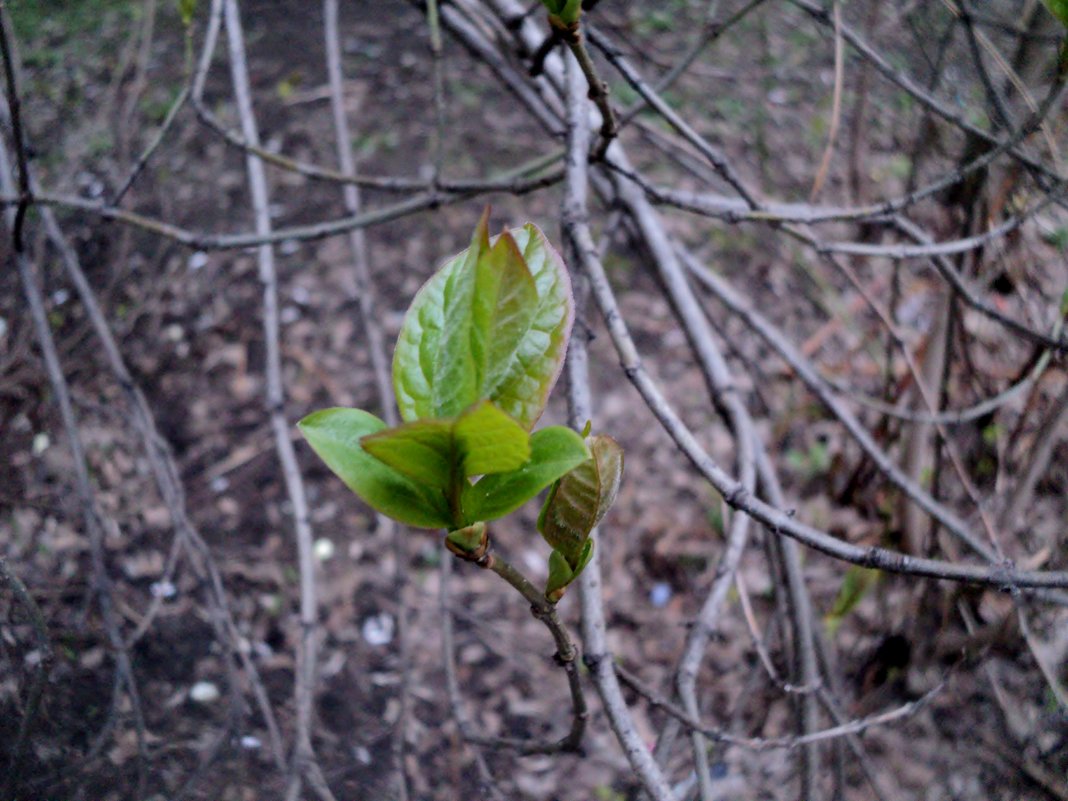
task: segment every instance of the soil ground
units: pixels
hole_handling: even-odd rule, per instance
[[[38,240],[39,274],[101,505],[107,517],[106,562],[124,635],[134,633],[156,594],[169,596],[132,653],[147,736],[148,761],[141,760],[129,699],[113,693],[116,665],[102,623],[71,461],[14,270],[0,273],[0,541],[5,556],[45,612],[57,656],[20,771],[19,799],[203,798],[240,801],[281,796],[286,780],[272,765],[264,723],[246,691],[247,710],[227,705],[225,651],[213,631],[204,579],[186,564],[162,587],[174,527],[149,471],[122,389],[113,379],[59,260]],[[292,515],[264,409],[262,293],[253,252],[196,253],[132,229],[68,213],[61,218],[182,475],[188,508],[222,574],[234,616],[287,738],[291,735],[298,596]],[[894,708],[943,685],[922,710],[861,737],[875,782],[895,800],[1068,798],[1068,722],[1015,628],[1006,596],[881,576],[828,632],[847,718]],[[334,546],[320,564],[322,643],[315,746],[327,780],[339,799],[394,799],[394,739],[403,676],[410,686],[404,765],[413,799],[480,798],[482,784],[450,713],[441,658],[440,542],[422,533],[404,532],[408,653],[398,652],[394,536],[298,443],[317,539]],[[662,693],[723,548],[723,503],[690,467],[626,381],[599,320],[589,319],[598,427],[624,444],[628,475],[600,542],[612,653]],[[183,26],[172,3],[160,3],[146,69],[137,69],[142,6],[113,0],[12,7],[24,68],[25,117],[43,185],[93,199],[113,192],[184,83]],[[805,197],[825,139],[832,51],[816,30],[786,11],[745,22],[668,95],[674,104],[701,112],[700,127],[779,197]],[[797,514],[854,542],[894,545],[893,498],[840,430],[736,319],[714,318],[783,471]],[[834,375],[878,390],[879,328],[853,290],[784,239],[766,238],[762,228],[700,226],[680,214],[670,223]],[[524,604],[493,576],[456,564],[451,587],[464,709],[479,731],[515,737],[557,737],[567,725],[567,685],[549,658],[551,642]],[[434,128],[425,20],[409,3],[342,3],[345,90],[360,168],[376,174],[427,175]],[[377,400],[344,237],[278,246],[287,419],[333,404],[375,409]],[[262,0],[243,4],[260,133],[267,147],[316,164],[335,164],[318,4]],[[186,108],[124,205],[197,231],[231,232],[251,227],[243,155],[207,131]],[[552,145],[488,70],[446,40],[446,176],[484,177]],[[646,365],[714,456],[729,465],[732,447],[667,302],[639,254],[618,241],[606,259]],[[748,737],[791,735],[793,699],[767,677],[736,593],[699,676],[705,720]],[[391,343],[411,296],[443,259],[463,248],[485,200],[481,198],[368,229],[380,323]],[[596,706],[582,755],[523,757],[487,750],[488,765],[509,798],[613,801],[637,796],[637,783]],[[603,23],[650,72],[672,63],[703,14],[703,2],[641,3],[603,2]],[[868,117],[863,182],[873,198],[904,188],[919,111],[883,86]],[[796,799],[795,754],[714,746],[713,773],[722,798]],[[34,655],[32,633],[18,604],[0,597],[0,765],[7,767]],[[1066,284],[1063,253],[1029,227],[996,264],[1017,286],[1004,303],[1023,315]],[[1029,513],[1035,520],[1020,548],[1051,544],[1044,567],[1063,569],[1068,447],[1060,441]],[[760,531],[741,567],[761,639],[784,676],[784,617]],[[278,227],[343,215],[338,187],[271,169],[272,217]],[[892,273],[908,344],[919,349],[941,292],[933,276],[917,270]],[[493,528],[498,547],[535,576],[546,570],[532,505]],[[492,196],[494,225],[535,221],[558,240],[559,189],[522,197]],[[804,565],[815,608],[823,617],[863,574],[811,552]],[[990,447],[989,424],[959,432],[971,464],[992,461],[980,484],[991,493],[1028,450]],[[1009,375],[1022,354],[970,318],[979,385]],[[875,798],[861,765],[847,748],[823,750],[827,788],[838,770],[849,799]],[[699,184],[667,162],[653,144],[660,125],[625,135],[645,168],[684,189]],[[1033,621],[1046,656],[1063,682],[1068,617],[1045,609]],[[221,52],[206,90],[209,104],[233,124],[226,57]],[[632,694],[636,723],[652,747],[665,716]],[[857,269],[878,293],[890,292],[891,266],[864,263]],[[943,164],[961,143],[948,133],[930,144],[930,159]],[[912,42],[883,19],[882,38],[907,54]],[[951,227],[952,214],[932,202],[924,209],[932,225]],[[966,607],[988,640],[968,640],[959,608]],[[1033,398],[1038,413],[1052,407],[1056,380]],[[577,600],[560,605],[566,624],[577,633]],[[220,733],[227,741],[209,767],[201,757]],[[1028,411],[1013,405],[997,423],[1004,431]],[[367,189],[362,200],[370,208],[395,196]],[[841,170],[832,173],[829,195],[847,194]],[[192,692],[203,681],[224,691],[217,700]],[[545,422],[564,422],[563,401],[555,398]],[[619,103],[635,99],[624,85],[612,83]],[[1024,423],[1015,435],[1030,443],[1036,428]],[[681,749],[674,777],[685,779]]]

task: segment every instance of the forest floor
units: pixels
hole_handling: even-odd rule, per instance
[[[123,637],[135,635],[155,597],[164,601],[130,651],[143,715],[142,744],[128,692],[115,693],[116,657],[104,629],[70,455],[14,270],[0,276],[0,551],[43,609],[56,654],[22,764],[15,798],[71,801],[178,797],[241,801],[282,796],[286,776],[274,767],[264,722],[244,685],[247,710],[227,704],[227,652],[215,634],[204,576],[187,564],[167,574],[175,523],[152,478],[126,402],[59,260],[38,239],[38,274],[105,521],[105,561]],[[298,587],[292,515],[265,408],[262,290],[254,251],[196,251],[128,227],[66,212],[60,218],[180,470],[189,512],[221,574],[239,634],[287,739],[292,736]],[[846,798],[922,799],[1068,799],[1068,722],[1021,637],[1011,596],[864,572],[807,552],[804,574],[833,656],[843,714],[854,719],[925,699],[910,715],[862,733],[863,760],[838,741],[821,750],[827,790],[840,775]],[[294,430],[319,557],[321,643],[314,743],[325,777],[339,799],[396,799],[396,729],[405,726],[403,767],[414,799],[480,798],[480,780],[450,711],[441,651],[441,542],[424,532],[403,531],[404,546],[315,459]],[[663,694],[672,693],[674,666],[722,553],[725,504],[688,464],[624,377],[599,318],[578,324],[590,340],[597,429],[618,438],[627,453],[624,486],[599,540],[611,650],[618,662]],[[159,3],[147,62],[138,51],[145,10],[116,0],[79,0],[52,14],[11,3],[24,71],[25,119],[41,181],[52,190],[99,199],[114,191],[184,85],[184,30],[173,3]],[[702,110],[704,131],[730,142],[727,152],[780,197],[806,197],[826,138],[832,52],[815,30],[760,13],[725,40],[669,96],[678,106]],[[895,497],[821,408],[736,320],[715,317],[766,441],[773,445],[795,514],[852,542],[898,546]],[[478,731],[515,737],[556,737],[567,729],[567,688],[545,631],[518,597],[488,572],[456,563],[450,593],[464,710]],[[342,3],[345,95],[361,170],[419,177],[432,168],[433,96],[424,17],[407,2]],[[783,241],[742,226],[706,231],[678,215],[670,224],[757,297],[762,309],[833,376],[878,384],[882,342],[859,294]],[[352,283],[349,243],[336,237],[277,246],[287,420],[328,405],[378,409],[372,371]],[[793,698],[766,672],[753,636],[785,676],[783,603],[766,558],[767,531],[756,531],[739,573],[748,603],[734,590],[699,676],[703,711],[709,723],[748,738],[793,734]],[[318,5],[262,0],[243,4],[260,132],[266,147],[320,165],[336,164]],[[379,318],[390,347],[412,295],[442,260],[463,248],[487,200],[495,227],[535,221],[557,242],[561,191],[557,186],[528,196],[476,198],[367,229]],[[251,228],[243,155],[206,129],[187,106],[123,205],[197,231],[230,232]],[[446,36],[446,176],[483,177],[553,145],[488,71]],[[646,365],[712,453],[729,466],[731,445],[666,299],[638,253],[618,237],[605,259]],[[614,801],[639,797],[636,782],[596,702],[581,755],[525,756],[487,749],[484,756],[507,798]],[[651,71],[673,62],[705,4],[678,2],[645,12],[633,4],[604,2],[600,19]],[[796,752],[709,745],[717,793],[731,799],[797,799]],[[8,767],[33,657],[32,632],[16,602],[0,593],[0,776]],[[917,114],[890,99],[870,113],[862,182],[875,197],[901,191],[912,165],[906,145]],[[272,223],[286,227],[344,215],[338,186],[271,168]],[[1032,504],[1030,542],[1054,543],[1042,566],[1064,569],[1068,444],[1059,442]],[[941,294],[932,274],[862,268],[873,294],[898,293],[909,346],[921,351]],[[545,574],[546,547],[534,534],[534,504],[494,526],[495,545],[535,577]],[[988,420],[957,432],[987,490],[1015,467]],[[1064,283],[1068,270],[1059,244],[1026,227],[1007,262],[1044,265],[1028,280]],[[1045,656],[1064,682],[1068,616],[1045,609],[1033,622]],[[973,351],[983,377],[1011,374],[1022,354],[979,330]],[[226,55],[221,51],[206,88],[209,106],[233,124]],[[663,129],[649,121],[624,139],[655,175]],[[636,694],[628,695],[640,731],[652,748],[665,716]],[[578,636],[578,602],[570,595],[560,605],[565,624]],[[557,391],[544,422],[565,422],[563,395]],[[396,199],[389,191],[363,190],[367,208]],[[219,734],[227,739],[210,766],[200,759]],[[953,152],[955,140],[931,143],[937,157]],[[613,83],[614,97],[627,105],[634,92]],[[979,633],[966,631],[959,609],[966,608]],[[952,215],[933,209],[934,225],[948,226]],[[396,554],[407,580],[398,596]],[[837,173],[828,195],[846,192]],[[1055,381],[1034,403],[1057,395]]]

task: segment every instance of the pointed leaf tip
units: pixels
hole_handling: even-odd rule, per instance
[[[562,260],[539,229],[530,224],[489,240],[487,212],[483,214],[470,248],[447,262],[418,292],[405,317],[394,354],[393,379],[402,418],[407,421],[455,416],[478,400],[489,400],[529,431],[540,416],[561,370],[574,315],[570,280]]]

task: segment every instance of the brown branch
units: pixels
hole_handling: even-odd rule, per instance
[[[441,630],[443,659],[446,677],[446,689],[451,709],[462,739],[466,743],[475,744],[479,740],[486,740],[473,732],[464,710],[457,673],[453,620],[453,607],[450,601],[450,587],[454,559],[442,558],[440,569],[440,599],[442,618]],[[480,750],[472,749],[474,758],[484,790],[499,801],[503,801],[503,796]]]
[[[672,801],[674,795],[667,779],[641,739],[625,701],[607,649],[606,625],[601,587],[600,549],[595,548],[592,558],[579,579],[582,614],[582,636],[587,655],[586,663],[612,728],[631,766],[654,801]],[[597,252],[588,225],[588,186],[589,122],[582,91],[582,77],[575,62],[566,61],[567,179],[562,211],[562,220],[572,270],[581,264],[580,253],[585,251]],[[580,429],[592,416],[586,343],[580,332],[570,340],[567,357],[569,419],[573,428]],[[584,319],[589,280],[584,273],[578,272],[574,280],[579,318]],[[596,530],[589,535],[596,540],[600,535]]]
[[[21,98],[16,75],[14,50],[15,46],[10,30],[10,21],[4,0],[0,0],[0,53],[2,57],[6,89],[5,92],[12,131],[13,147],[16,155],[17,167],[18,194],[17,205],[13,219],[10,223],[13,246],[16,253],[24,252],[23,231],[26,213],[33,200],[30,184],[30,174],[21,117]]]
[[[687,728],[713,741],[741,747],[758,752],[774,750],[791,750],[815,743],[861,733],[874,727],[883,725],[913,716],[925,707],[946,686],[942,682],[918,699],[884,712],[850,721],[804,735],[772,738],[755,738],[732,734],[723,730],[707,726],[659,693],[651,689],[626,667],[616,664],[615,670],[621,681],[652,705],[678,720]]]
[[[34,203],[70,209],[129,225],[188,247],[206,251],[243,249],[278,243],[289,240],[314,241],[389,222],[426,210],[459,203],[484,194],[500,192],[516,195],[524,195],[559,183],[563,176],[563,169],[555,169],[536,177],[512,177],[525,175],[524,171],[512,170],[499,179],[464,182],[445,182],[443,188],[420,193],[391,205],[349,216],[323,222],[273,229],[267,233],[250,232],[229,234],[214,234],[191,230],[148,216],[77,196],[41,192],[34,195]],[[524,170],[542,170],[560,157],[557,153],[535,159],[523,166]],[[21,201],[15,193],[7,192],[0,196],[0,206],[17,206]]]
[[[318,623],[318,606],[312,531],[306,495],[284,411],[285,391],[282,377],[278,289],[273,248],[265,244],[258,248],[259,277],[263,285],[264,334],[266,345],[266,403],[287,494],[292,505],[300,579],[300,635],[298,641],[294,682],[297,727],[293,771],[286,795],[287,801],[294,801],[300,792],[301,780],[306,780],[323,801],[334,801],[334,797],[321,774],[311,740],[315,684],[317,679]],[[243,134],[249,143],[259,144],[258,128],[253,109],[243,30],[237,0],[224,0],[226,29],[234,94]],[[246,167],[257,235],[268,235],[271,231],[268,191],[263,163],[254,152],[246,154]]]
[[[703,476],[708,479],[730,505],[753,516],[776,533],[791,537],[806,545],[838,559],[866,567],[897,573],[985,585],[1005,590],[1068,588],[1068,571],[1020,571],[1010,564],[979,566],[914,557],[875,546],[855,546],[797,520],[795,516],[748,495],[740,484],[711,458],[665,398],[662,391],[645,370],[592,242],[588,240],[579,252],[584,269],[591,279],[591,287],[621,361],[621,367],[666,431]]]
[[[833,9],[835,30],[834,41],[834,84],[831,116],[826,145],[809,194],[810,203],[816,200],[825,182],[832,160],[841,118],[841,110],[844,79],[844,48],[840,30],[841,24],[841,0],[834,0]]]
[[[105,560],[104,519],[92,485],[86,456],[66,379],[64,375],[32,263],[23,250],[22,229],[27,208],[32,199],[32,184],[20,117],[20,105],[15,63],[6,10],[0,0],[0,43],[2,47],[10,123],[14,132],[20,202],[15,210],[7,209],[6,219],[14,245],[14,261],[30,314],[33,328],[61,419],[73,462],[76,488],[84,525],[88,534],[97,595],[108,641],[114,652],[117,670],[127,690],[135,726],[138,757],[137,764],[139,794],[145,794],[147,755],[146,729],[140,695],[129,655],[114,610],[114,598]],[[14,181],[6,149],[0,148],[0,189],[12,193]]]
[[[385,342],[377,311],[377,293],[372,276],[366,236],[362,229],[354,229],[347,235],[352,260],[351,283],[345,287],[349,295],[358,304],[373,372],[378,403],[383,418],[391,427],[397,424],[396,406]],[[408,616],[405,594],[407,583],[407,563],[406,540],[396,523],[384,515],[377,515],[377,533],[392,544],[394,559],[394,590],[397,606],[397,649],[400,674],[399,709],[393,737],[393,756],[398,778],[398,801],[405,801],[409,797],[405,763],[406,740],[408,732],[410,681]],[[324,34],[331,107],[339,166],[343,174],[356,175],[356,166],[352,151],[352,141],[343,96],[341,41],[338,23],[338,0],[324,0]],[[360,189],[355,183],[342,186],[343,200],[349,215],[359,215],[362,203]],[[439,90],[440,65],[435,55],[435,93]],[[440,35],[437,35],[435,51],[440,56]],[[445,134],[439,124],[438,140]]]
[[[643,79],[609,40],[593,28],[589,30],[590,41],[600,50],[627,81],[649,104],[662,117],[708,161],[722,178],[754,209],[760,208],[761,204],[754,192],[749,189],[720,150],[712,145],[666,103]]]
[[[543,594],[516,568],[500,556],[491,551],[475,561],[478,566],[491,571],[498,575],[524,597],[530,605],[533,616],[549,630],[556,646],[554,661],[566,672],[572,704],[572,721],[568,733],[558,741],[547,743],[536,743],[510,738],[467,737],[470,741],[481,745],[511,748],[524,755],[580,752],[582,739],[589,714],[583,692],[577,664],[578,651],[558,617],[555,604],[548,601]]]
[[[894,69],[892,65],[849,26],[843,23],[840,28],[842,36],[861,56],[869,61],[889,81],[900,88],[933,113],[960,130],[972,135],[996,148],[1007,145],[1004,149],[1014,159],[1037,175],[1049,181],[1060,183],[1061,179],[1056,170],[1024,153],[1014,143],[1008,144],[1011,140],[1002,140],[995,134],[971,123],[964,114],[955,112],[956,104],[935,97],[919,86],[907,76]],[[789,0],[823,26],[833,28],[834,23],[826,9],[811,0]]]

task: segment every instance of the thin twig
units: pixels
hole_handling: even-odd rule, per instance
[[[1013,531],[1026,527],[1026,522],[1023,518],[1023,511],[1029,504],[1035,487],[1039,479],[1046,471],[1049,466],[1054,449],[1060,440],[1060,432],[1068,426],[1068,383],[1057,398],[1045,419],[1040,422],[1035,433],[1035,444],[1019,479],[1001,513],[998,524],[1000,528]]]
[[[110,200],[110,206],[119,206],[127,193],[160,146],[189,97],[189,86],[184,86],[169,108],[163,120],[152,139],[145,147],[132,167],[124,180]]]
[[[7,209],[6,221],[12,237],[15,263],[55,402],[58,407],[73,462],[77,492],[84,524],[89,537],[96,591],[107,636],[114,653],[117,669],[126,688],[134,720],[138,755],[137,768],[139,793],[144,793],[148,756],[143,708],[131,661],[114,612],[114,598],[105,558],[103,514],[99,507],[92,485],[86,456],[66,379],[64,375],[33,267],[23,248],[22,229],[27,208],[32,199],[31,178],[20,116],[20,103],[15,64],[6,8],[0,0],[0,43],[2,47],[6,85],[5,92],[17,159],[17,178],[21,200],[16,210]],[[0,148],[0,190],[12,192],[14,181],[6,149]]]
[[[642,741],[622,694],[607,645],[599,549],[595,547],[592,559],[579,578],[582,613],[582,637],[587,656],[585,661],[611,726],[629,762],[654,801],[673,801],[673,793],[669,783]],[[582,264],[580,252],[587,251],[597,253],[587,222],[589,120],[582,90],[582,79],[577,63],[565,58],[567,97],[567,181],[562,213],[564,231],[573,270]],[[579,429],[592,418],[586,344],[581,334],[573,337],[568,347],[567,362],[569,419],[572,427]],[[573,281],[577,295],[579,319],[584,319],[589,280],[581,271]],[[596,541],[600,536],[596,530],[589,535]]]
[[[7,586],[26,611],[37,643],[36,659],[33,664],[33,676],[30,682],[17,732],[11,746],[7,777],[3,785],[2,794],[3,798],[13,798],[21,763],[22,752],[37,716],[45,684],[53,662],[53,649],[47,630],[47,624],[38,605],[24,584],[8,565],[4,558],[0,557],[0,587]]]
[[[609,146],[618,133],[618,121],[617,116],[610,102],[607,84],[600,76],[581,35],[581,30],[576,28],[572,35],[565,36],[565,40],[585,78],[589,89],[588,96],[597,108],[601,117],[599,140],[593,154],[595,159],[602,159]]]
[[[820,378],[816,370],[792,343],[744,297],[723,278],[708,270],[689,254],[683,253],[686,263],[699,282],[774,348],[815,396],[829,409],[877,466],[882,474],[924,510],[988,561],[996,561],[996,554],[981,542],[968,525],[904,473],[886,451],[881,448],[871,434]]]
[[[555,604],[550,602],[517,568],[497,554],[490,552],[477,561],[478,565],[497,574],[525,598],[530,605],[532,614],[549,630],[556,646],[554,661],[566,672],[572,704],[571,726],[567,734],[559,740],[551,743],[540,744],[506,738],[472,738],[472,742],[513,748],[523,754],[543,754],[577,752],[581,750],[581,742],[589,715],[583,691],[577,663],[578,651],[559,619]]]
[[[736,450],[736,473],[745,492],[752,495],[756,486],[755,441],[752,422],[727,363],[715,342],[710,325],[701,310],[681,264],[665,232],[643,192],[633,184],[616,176],[617,200],[631,216],[653,258],[652,262],[690,345],[696,356],[714,405],[724,416],[733,436]],[[750,520],[748,515],[736,511],[732,518],[727,543],[716,569],[712,585],[690,631],[676,670],[676,684],[682,703],[690,715],[698,716],[696,685],[699,668],[747,543]],[[706,745],[698,732],[692,735],[692,748],[702,801],[711,801],[713,796]],[[613,160],[626,166],[625,155],[617,152]]]
[[[601,50],[612,64],[628,82],[672,127],[707,159],[721,177],[754,209],[760,208],[761,204],[754,192],[748,188],[722,153],[697,132],[692,126],[678,115],[641,77],[630,65],[617,48],[595,29],[589,28],[590,41]]]
[[[70,396],[70,391],[62,372],[55,343],[47,319],[42,296],[33,274],[33,269],[25,253],[15,253],[15,261],[54,397],[59,409],[73,461],[77,492],[84,524],[89,537],[96,592],[106,633],[116,661],[116,668],[125,685],[134,719],[138,750],[138,783],[141,793],[145,784],[148,755],[143,709],[130,657],[115,614],[113,589],[106,565],[102,515],[91,483],[86,456]],[[7,173],[6,152],[0,172]]]
[[[323,801],[335,801],[319,770],[311,740],[318,643],[317,596],[312,530],[306,495],[284,412],[285,392],[282,377],[278,289],[273,247],[265,243],[257,249],[260,281],[263,285],[264,334],[266,345],[266,404],[294,520],[300,579],[300,628],[294,684],[297,729],[293,773],[287,792],[288,800],[298,797],[301,779],[306,779]],[[233,87],[243,135],[249,143],[258,144],[259,136],[253,109],[243,31],[236,0],[225,0],[225,19]],[[250,151],[246,156],[246,167],[257,234],[265,235],[271,232],[268,191],[264,167],[259,157]]]
[[[17,207],[13,218],[10,222],[13,245],[16,253],[24,252],[23,228],[27,211],[33,200],[30,184],[30,174],[20,111],[21,99],[14,62],[14,42],[10,31],[11,27],[5,1],[0,0],[0,55],[2,55],[6,89],[5,93],[12,130],[13,147],[16,155],[18,191]]]
[[[939,684],[918,699],[884,712],[847,722],[801,736],[793,736],[770,738],[754,738],[737,735],[704,725],[677,705],[650,688],[633,673],[622,665],[616,665],[615,670],[625,684],[653,705],[679,721],[686,727],[712,741],[741,747],[758,752],[773,750],[792,750],[809,744],[826,741],[863,732],[875,727],[913,716],[927,705],[944,687],[944,683]]]
[[[450,586],[454,560],[450,558],[442,558],[440,569],[440,599],[442,618],[441,632],[443,659],[445,669],[446,689],[452,713],[462,738],[466,742],[471,743],[474,736],[464,710],[457,673],[452,606],[450,599]],[[483,790],[499,801],[503,801],[503,796],[481,751],[477,749],[472,749],[473,757],[479,772]]]
[[[622,369],[666,431],[704,477],[708,479],[730,505],[748,513],[777,533],[791,537],[806,545],[836,558],[866,567],[897,573],[981,584],[1006,589],[1068,588],[1068,571],[1021,571],[1010,565],[979,566],[914,557],[875,546],[856,546],[799,521],[791,514],[748,495],[740,484],[712,459],[678,415],[644,367],[591,241],[580,253],[584,268],[590,277],[593,292],[621,361]],[[748,304],[739,302],[739,308],[748,309]]]
[[[431,185],[436,186],[440,178],[444,161],[447,106],[446,105],[443,63],[443,48],[438,0],[426,0],[426,14],[428,23],[432,68],[432,79],[435,117],[434,134],[432,146],[432,170]]]
[[[378,402],[384,420],[391,426],[397,423],[396,406],[383,334],[376,311],[377,295],[372,276],[366,238],[363,229],[354,229],[347,235],[352,259],[351,284],[347,288],[350,296],[358,303],[373,371]],[[405,593],[407,582],[405,540],[394,521],[383,515],[377,515],[377,532],[392,543],[394,554],[394,590],[397,606],[397,646],[401,681],[398,690],[400,707],[393,738],[393,752],[398,781],[399,801],[409,798],[404,756],[408,719],[410,671],[408,652],[408,617]],[[344,102],[342,64],[337,0],[324,0],[324,44],[326,52],[331,106],[339,165],[343,173],[355,176],[355,162],[352,151],[350,130]],[[359,186],[345,183],[342,190],[346,210],[352,215],[358,215],[362,209]]]
[[[843,23],[840,28],[842,36],[861,56],[870,61],[885,78],[903,90],[934,114],[959,129],[995,147],[1004,145],[1010,140],[1001,140],[994,134],[981,128],[969,121],[965,114],[956,112],[957,105],[933,96],[905,75],[897,70],[879,53],[848,25]],[[1060,177],[1055,170],[1021,151],[1015,144],[1004,148],[1006,152],[1037,175],[1060,183]],[[833,28],[833,20],[825,9],[811,0],[789,0],[792,4],[800,8],[820,24]]]
[[[693,64],[703,51],[713,44],[767,0],[748,0],[747,3],[722,20],[714,19],[715,2],[710,4],[706,23],[698,33],[692,45],[678,60],[657,82],[655,88],[656,94],[661,95],[673,85]],[[644,97],[641,97],[619,115],[619,127],[623,128],[635,117],[649,105],[649,101]]]
[[[826,145],[809,195],[810,202],[814,202],[823,186],[831,164],[841,118],[841,109],[844,80],[844,46],[840,31],[841,25],[841,0],[834,0],[833,9],[835,27],[834,46],[834,83],[831,116]]]
[[[337,219],[274,229],[267,233],[247,232],[222,235],[191,230],[156,218],[76,196],[43,192],[34,195],[34,203],[76,210],[108,220],[120,222],[195,249],[208,251],[219,250],[237,250],[289,241],[313,241],[400,219],[425,210],[462,202],[483,194],[499,192],[517,195],[522,195],[555,185],[563,178],[563,170],[558,168],[534,177],[523,177],[528,170],[541,171],[560,157],[554,153],[547,157],[541,156],[497,179],[446,184],[443,188],[416,194],[394,204]],[[19,206],[19,196],[11,191],[0,197],[0,206]]]
[[[794,632],[796,672],[803,687],[817,687],[821,680],[816,649],[817,637],[813,623],[814,615],[805,580],[799,545],[793,539],[781,538],[777,552],[785,579],[789,610]],[[758,479],[762,495],[776,508],[785,508],[786,500],[769,455],[758,443],[756,449]],[[814,742],[806,745],[800,757],[801,788],[804,798],[816,800],[819,793],[819,751]],[[811,693],[803,693],[797,700],[797,724],[802,737],[810,735],[818,728],[820,722],[816,700]]]

